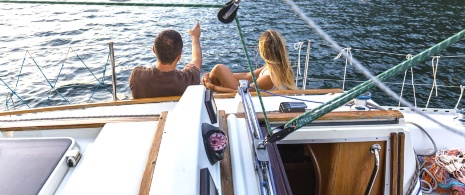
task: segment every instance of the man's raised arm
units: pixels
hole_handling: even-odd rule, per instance
[[[200,43],[200,37],[201,33],[200,28],[200,24],[198,21],[195,26],[191,29],[189,31],[190,36],[191,34],[192,42],[192,59],[190,63],[195,65],[199,70],[201,70],[202,62],[202,53]]]

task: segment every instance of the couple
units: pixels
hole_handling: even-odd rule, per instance
[[[152,49],[156,56],[157,60],[155,67],[150,68],[146,67],[136,67],[132,72],[129,80],[133,98],[144,98],[182,95],[189,85],[196,85],[200,83],[200,71],[202,63],[202,57],[200,43],[200,25],[198,21],[193,29],[189,30],[192,40],[192,61],[181,70],[176,70],[176,65],[181,57],[183,44],[180,34],[173,30],[166,30],[157,35],[154,45]],[[262,67],[254,70],[257,80],[260,89],[268,90],[287,89],[296,89],[293,77],[293,72],[288,59],[285,42],[283,38],[278,32],[271,30],[267,30],[260,36],[259,43],[259,50],[262,58],[266,64]],[[238,80],[245,80],[252,81],[251,73],[232,73],[227,66],[220,64],[215,66],[209,74],[203,74],[202,82],[206,88],[219,93],[237,92]],[[250,90],[255,90],[253,83]]]

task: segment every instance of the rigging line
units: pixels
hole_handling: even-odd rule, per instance
[[[455,107],[454,106],[454,110],[456,110],[462,98],[465,87],[461,85],[460,84],[460,88],[461,92],[459,98]]]
[[[296,85],[297,88],[298,84],[298,76],[301,75],[301,70],[300,57],[302,46],[304,42],[296,42],[298,43],[294,44],[294,49],[298,49],[298,54],[297,63],[298,61],[297,68],[295,81]]]
[[[275,93],[265,90],[260,89],[261,92],[262,90],[262,92],[276,96],[277,96],[290,99],[301,101],[313,103],[317,103],[322,104],[325,102],[320,102],[316,101],[308,100],[297,98],[292,97],[279,94]]]
[[[75,5],[93,5],[114,6],[119,6],[152,7],[180,7],[201,8],[221,8],[225,5],[215,4],[174,4],[152,3],[130,3],[124,2],[126,3],[106,2],[87,2],[81,1],[83,2],[77,1],[25,1],[19,0],[21,1],[13,0],[0,0],[0,3],[8,3],[29,4],[54,4]]]
[[[335,81],[340,82],[344,80],[336,79],[326,79],[316,78],[310,77],[312,78],[308,78],[308,80],[317,81]],[[460,88],[460,86],[444,85],[436,85],[439,87],[457,88]],[[389,85],[401,85],[404,83],[392,82],[382,82]],[[362,83],[367,81],[354,80],[352,79],[346,79],[346,81],[351,82]],[[413,85],[426,86],[431,86],[431,84],[415,84]],[[407,85],[411,85],[413,84],[407,83],[404,84]]]
[[[13,90],[16,90],[17,87],[19,82],[20,76],[22,72],[24,66],[25,60],[27,56],[28,51],[26,49],[26,53],[25,51],[23,61],[21,65],[20,72],[19,72],[17,77],[16,84]],[[9,101],[11,97],[12,99],[13,92],[8,99],[7,97],[6,104],[7,105],[8,105],[8,101]]]
[[[405,54],[401,54],[397,53],[386,52],[371,50],[364,49],[352,48],[352,50],[355,50],[369,52],[383,54],[395,55],[400,56],[405,56]],[[447,58],[464,58],[465,56],[465,55],[457,55],[455,56],[442,56],[440,57]],[[331,47],[331,45],[322,43],[314,43],[312,44],[316,44],[318,45]],[[305,41],[302,42],[305,43]]]
[[[267,117],[266,112],[258,86],[252,65],[248,53],[244,39],[239,21],[240,20],[236,17],[235,16],[235,21],[238,32],[245,54],[248,64],[249,69],[251,73],[252,79],[253,82],[256,90],[263,113],[266,126],[269,133],[270,134],[272,134],[270,125]]]
[[[62,71],[64,67],[65,62],[67,61],[68,55],[70,53],[71,49],[71,46],[70,48],[69,46],[68,51],[64,59],[61,67],[57,76],[53,85],[53,88],[55,89],[57,82]],[[53,90],[50,90],[49,95],[47,98],[47,100],[45,104],[46,105],[48,105],[49,99],[50,101],[50,96],[53,91]]]
[[[30,47],[25,50],[26,51],[39,51],[48,50],[57,49],[55,50],[63,49],[71,47],[76,48],[86,48],[100,46],[105,46],[105,44],[90,44],[88,45],[77,45],[61,46],[57,46],[49,47],[51,46],[45,47]],[[143,45],[147,45],[145,44],[140,44]],[[22,50],[20,47],[19,50]],[[14,49],[16,49],[15,47]]]
[[[347,56],[350,56],[351,59],[352,57],[351,48],[349,47],[345,48],[334,58],[334,60],[339,59],[342,55],[343,51],[344,53],[345,51]],[[347,69],[347,65],[349,61],[351,66],[352,64],[352,62],[347,59],[349,58],[346,58],[345,63],[343,79],[343,84],[342,89],[344,92],[345,88],[345,83],[347,72],[346,74]]]
[[[429,102],[432,96],[433,90],[436,89],[436,97],[438,96],[436,82],[437,84],[436,79],[437,71],[438,67],[438,63],[440,56],[433,56],[432,61],[433,80],[433,82],[431,90],[426,104],[425,108],[428,108]],[[436,58],[436,63],[434,63],[434,61]]]
[[[57,91],[46,76],[42,70],[33,57],[28,50],[27,52],[31,58],[35,65],[36,65],[40,72],[43,76],[51,88],[51,89],[56,91],[68,104],[71,104],[61,93]]]
[[[305,90],[306,88],[306,82],[308,70],[309,60],[310,56],[310,52],[311,44],[309,39],[307,48],[306,59],[304,69],[304,74],[302,80],[302,89]]]
[[[331,106],[324,105],[303,114],[293,119],[284,125],[284,129],[294,125],[294,131],[303,125],[312,121],[313,119],[303,118],[313,114],[317,119],[331,110],[337,108],[337,105],[331,104],[332,103],[346,104],[341,100],[349,101],[355,97],[363,93],[363,90],[367,90],[374,87],[374,84],[390,96],[396,99],[399,99],[397,94],[395,93],[381,82],[377,77],[375,77],[355,59],[351,59],[356,68],[364,74],[369,80],[361,84],[355,88],[328,102]],[[416,63],[427,58],[437,53],[453,43],[457,42],[465,37],[465,30],[463,30],[438,44],[422,52],[411,59],[399,64],[399,68],[392,68],[378,76],[379,78],[388,79],[385,77],[393,76],[395,72],[393,71],[402,68],[406,68],[412,65],[412,61]],[[339,52],[343,49],[317,25],[315,24],[313,20],[307,17],[297,6],[292,0],[285,0],[286,3],[289,4],[293,11],[303,19],[310,27],[333,47],[337,51]],[[401,99],[402,104],[406,105],[417,112],[425,118],[437,124],[445,129],[462,136],[465,137],[465,133],[456,129],[452,128],[441,123],[435,119],[421,112],[410,103],[407,101]],[[313,113],[313,111],[322,108],[327,108],[321,112]],[[349,56],[343,54],[346,58]]]
[[[413,67],[410,67],[411,75],[412,86],[413,90],[414,102],[414,106],[417,107],[416,99],[416,95],[414,82]],[[401,99],[402,98],[405,82],[408,70],[406,70],[404,74],[404,79],[403,79],[401,91],[399,99]],[[411,54],[407,54],[406,59],[408,60],[412,58],[413,56]],[[399,101],[398,107],[402,106],[401,105],[401,102]]]
[[[100,84],[103,85],[107,90],[108,91],[111,93],[113,93],[107,88],[109,87],[105,87],[106,86],[102,83],[103,82],[99,80],[90,69],[80,57],[75,51],[75,50],[71,48],[71,49],[76,56],[82,63],[92,75],[96,80],[99,84],[100,86]]]

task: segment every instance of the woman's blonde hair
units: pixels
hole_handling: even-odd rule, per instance
[[[293,71],[291,67],[284,39],[281,34],[273,30],[268,30],[261,34],[259,41],[259,50],[261,58],[265,61],[269,69],[272,82],[277,89],[297,89],[294,80]]]

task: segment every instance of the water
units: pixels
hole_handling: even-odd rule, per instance
[[[117,89],[119,99],[130,99],[128,77],[135,66],[149,66],[155,64],[155,56],[150,50],[157,32],[167,29],[175,29],[181,33],[184,43],[183,55],[178,68],[189,62],[191,41],[187,31],[199,19],[202,29],[201,41],[204,61],[201,73],[208,72],[215,64],[222,63],[227,65],[235,72],[247,71],[248,67],[235,24],[222,24],[216,18],[217,8],[174,8],[62,5],[16,4],[1,4],[0,9],[0,77],[31,107],[106,101],[111,101],[111,69],[108,61],[108,42],[115,42]],[[312,1],[296,1],[297,5],[327,33],[343,47],[351,47],[353,56],[376,75],[404,61],[408,53],[414,55],[465,29],[465,2],[429,0],[423,1],[343,1],[316,0]],[[345,59],[334,60],[338,53],[327,46],[323,40],[282,1],[267,1],[242,1],[238,15],[250,55],[255,66],[254,51],[258,37],[264,30],[273,29],[282,33],[287,42],[292,63],[296,64],[298,51],[294,49],[294,42],[312,40],[307,88],[342,88]],[[428,106],[436,108],[454,108],[460,95],[460,85],[464,83],[465,41],[461,41],[441,53],[437,73],[438,97],[433,93]],[[425,107],[433,81],[431,58],[413,67],[417,107]],[[366,80],[353,66],[348,65],[345,89],[349,89]],[[397,105],[398,103],[378,89],[372,91],[375,101],[385,105]],[[410,72],[403,93],[404,98],[414,103]],[[390,80],[388,86],[400,95],[403,74]],[[22,109],[27,108],[18,97],[13,96],[13,101],[8,101],[9,109]],[[5,103],[9,90],[3,84],[0,88],[0,104],[6,109]],[[175,3],[192,3],[225,4],[223,1],[204,0],[200,1],[171,1]],[[302,49],[301,63],[304,64],[306,47]],[[98,86],[97,78],[101,82],[103,77],[105,85]],[[17,78],[21,70],[21,76],[16,86]],[[154,3],[165,3],[162,1],[150,1]],[[51,86],[56,86],[57,90],[51,90]]]

